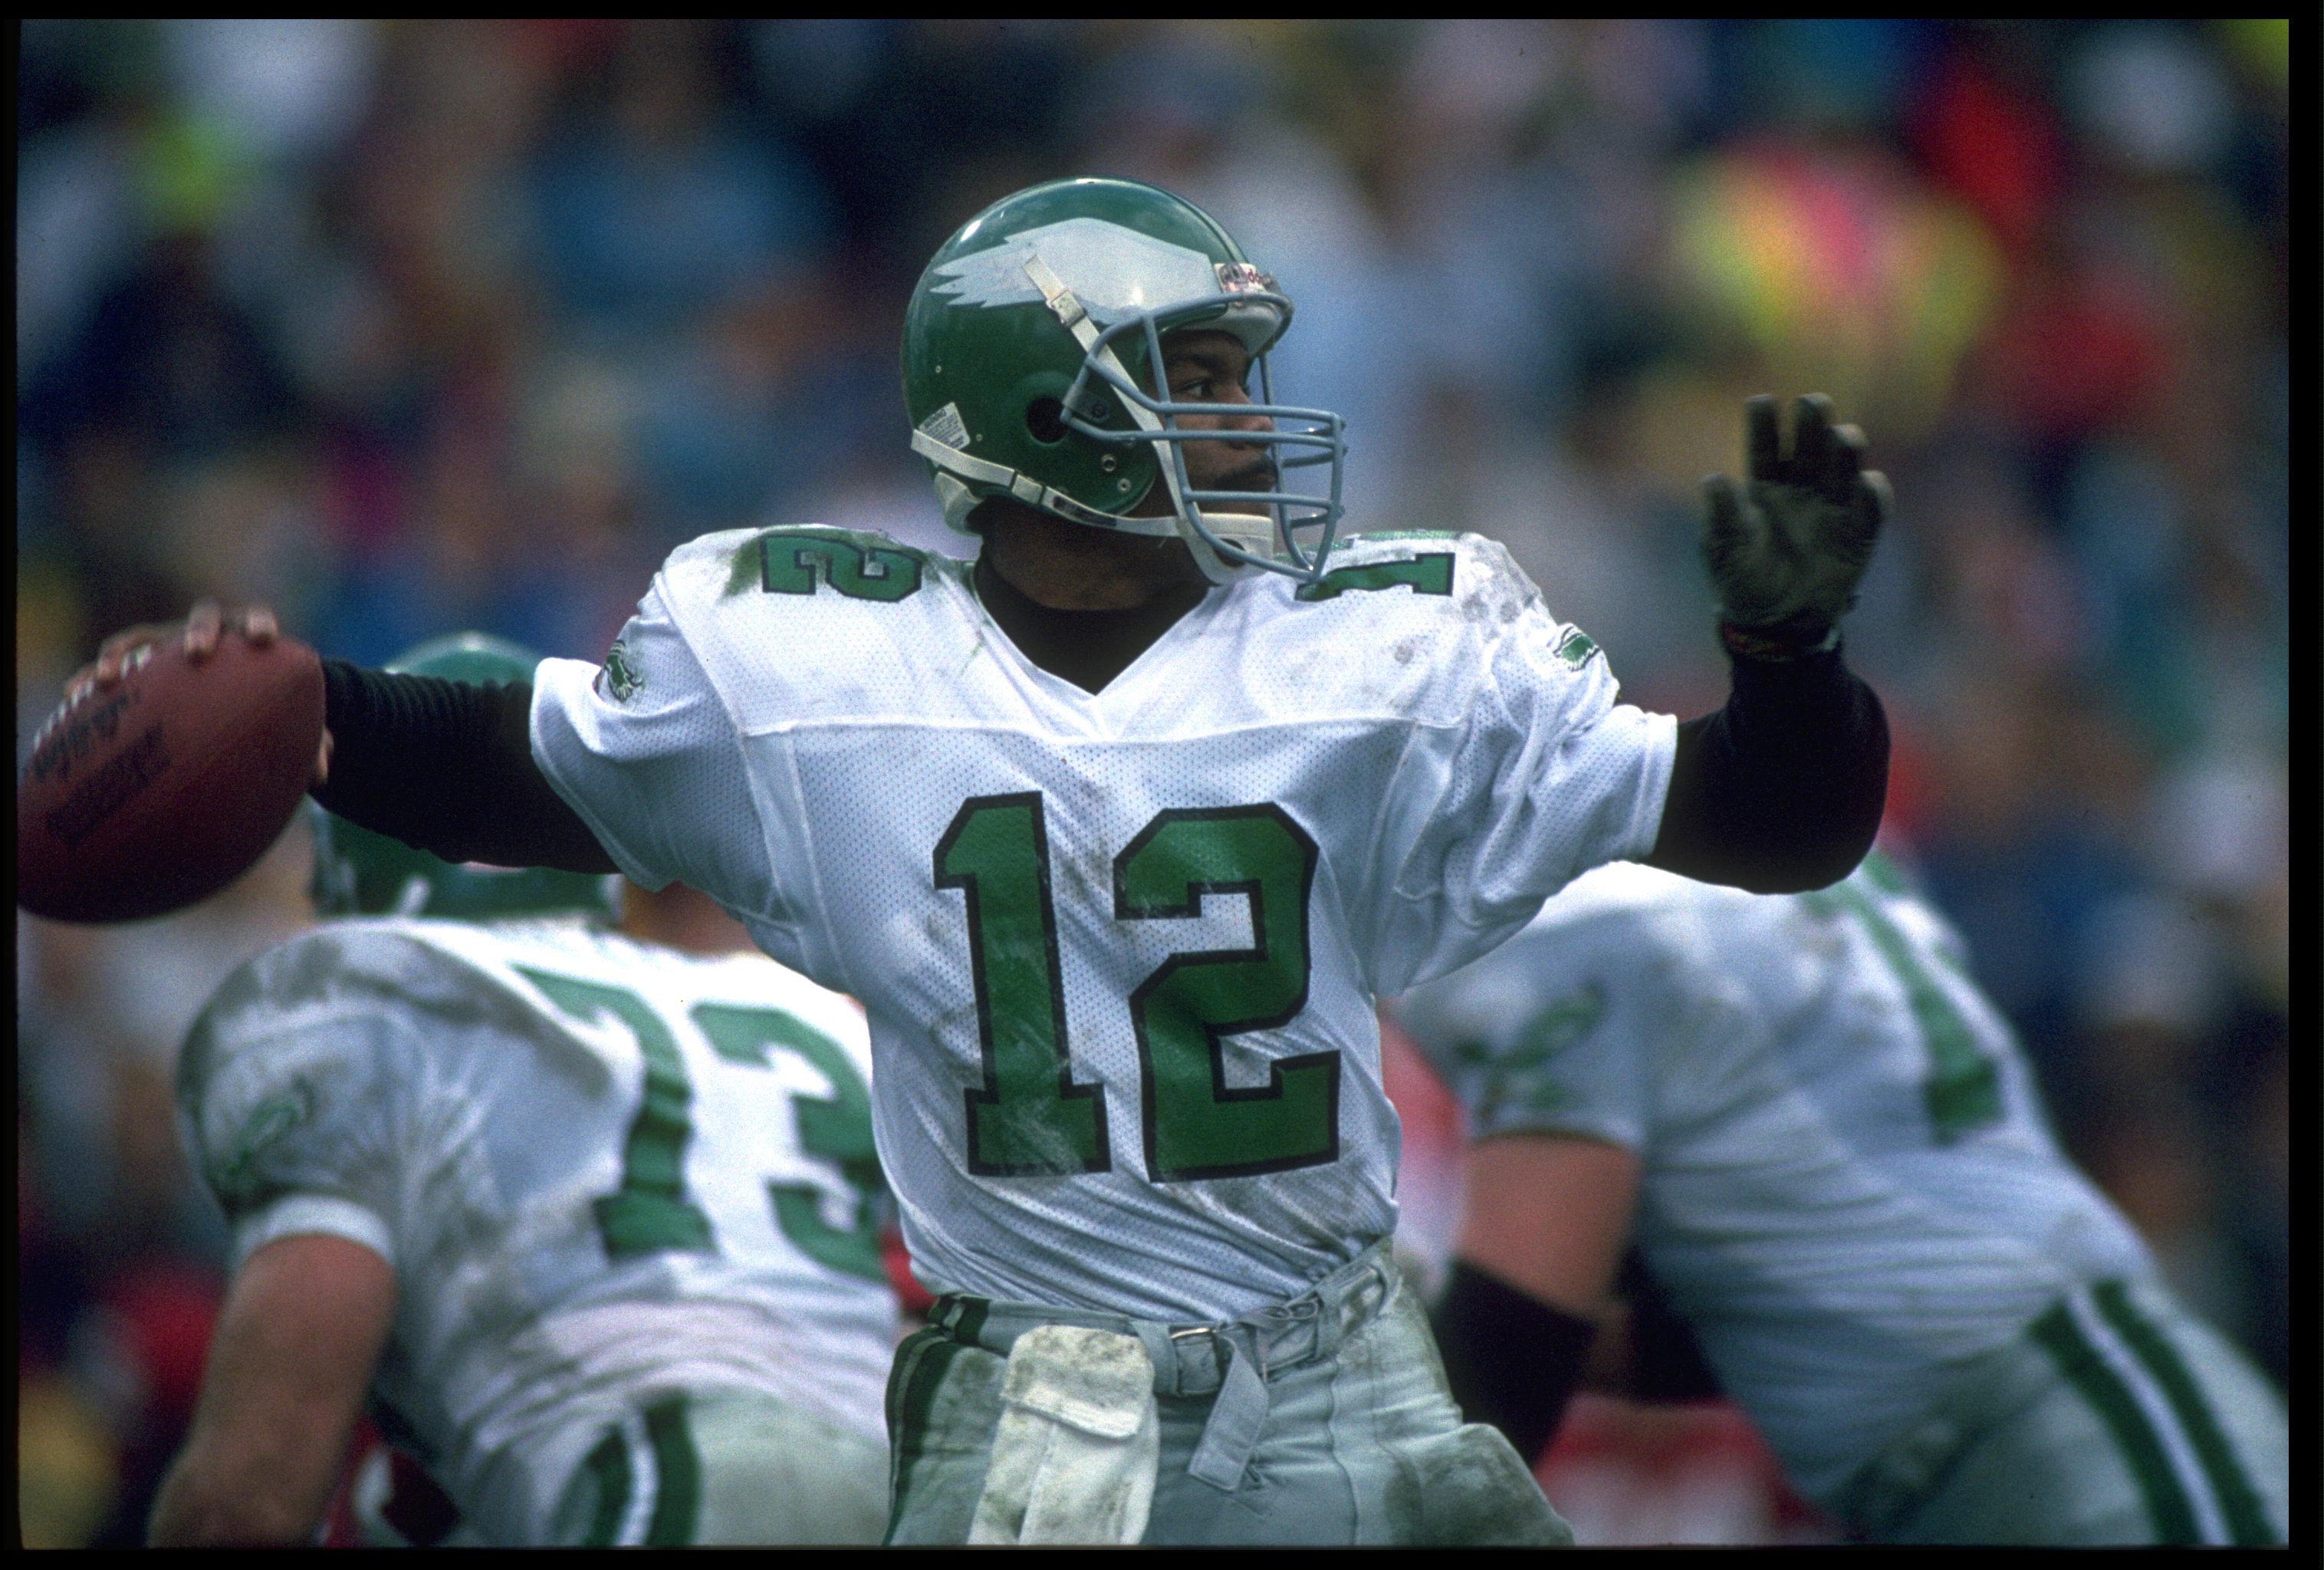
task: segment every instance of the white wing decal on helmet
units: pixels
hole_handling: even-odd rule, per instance
[[[1020,232],[991,248],[963,256],[943,265],[932,291],[954,304],[990,308],[1041,302],[1043,296],[1023,269],[1025,257],[1037,252],[1096,320],[1108,325],[1138,312],[1223,295],[1214,263],[1202,254],[1103,220],[1078,217]]]

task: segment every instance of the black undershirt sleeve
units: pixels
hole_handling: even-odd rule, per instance
[[[1736,886],[1756,893],[1792,892],[1828,886],[1849,874],[1868,852],[1878,829],[1886,790],[1889,736],[1884,711],[1876,693],[1845,666],[1837,648],[1780,661],[1731,656],[1732,687],[1728,703],[1716,713],[1681,723],[1668,796],[1649,864],[1703,882]]]
[[[334,740],[327,783],[311,792],[320,805],[340,817],[454,862],[602,873],[618,870],[588,827],[547,781],[532,758],[530,742],[530,685],[477,684],[366,670],[342,660],[324,660],[326,724]]]
[[[1691,1326],[1676,1312],[1661,1285],[1646,1268],[1643,1257],[1634,1246],[1626,1255],[1618,1288],[1628,1306],[1627,1333],[1629,1344],[1630,1395],[1643,1402],[1686,1402],[1719,1399],[1724,1392]]]
[[[1468,1421],[1487,1423],[1499,1429],[1527,1464],[1536,1460],[1557,1431],[1599,1328],[1592,1321],[1569,1315],[1458,1260],[1431,1320],[1452,1394]]]

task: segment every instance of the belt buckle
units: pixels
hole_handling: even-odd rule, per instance
[[[1197,1337],[1208,1338],[1214,1381],[1222,1384],[1228,1355],[1223,1339],[1214,1326],[1196,1325],[1168,1331],[1168,1339],[1174,1344]],[[1187,1395],[1183,1376],[1183,1361],[1179,1360],[1177,1367],[1174,1367],[1174,1393],[1182,1396]]]

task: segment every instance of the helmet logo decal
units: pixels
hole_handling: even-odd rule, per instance
[[[970,443],[970,434],[956,402],[946,402],[921,421],[918,429],[943,445],[957,449],[965,448]]]
[[[1037,253],[1097,320],[1110,323],[1140,311],[1221,295],[1221,270],[1202,254],[1098,218],[1077,217],[1021,232],[992,248],[960,257],[942,266],[932,291],[956,304],[988,308],[1040,303],[1044,297],[1024,269],[1025,259]]]
[[[1248,263],[1219,263],[1215,269],[1220,290],[1227,293],[1260,292],[1276,293],[1277,287],[1275,278]]]

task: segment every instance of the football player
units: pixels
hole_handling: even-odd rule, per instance
[[[1710,1374],[1760,1427],[1801,1493],[1872,1541],[1973,1544],[2282,1543],[2289,1455],[2284,1409],[2258,1371],[2173,1298],[2130,1224],[2056,1148],[2012,1030],[1969,977],[1960,938],[1881,854],[1840,884],[1821,892],[1763,899],[1627,864],[1592,871],[1554,899],[1526,932],[1481,962],[1406,996],[1396,1011],[1468,1112],[1472,1141],[1457,1258],[1435,1321],[1456,1398],[1532,1455],[1551,1436],[1632,1239],[1667,1311],[1693,1331]],[[1669,1389],[1674,1370],[1648,1360],[1643,1382]]]
[[[189,1147],[233,1225],[236,1263],[193,1427],[154,1507],[155,1543],[311,1541],[367,1393],[374,1423],[442,1482],[468,1531],[493,1544],[872,1542],[884,1519],[886,1460],[881,1401],[898,1315],[878,1252],[865,1030],[855,1005],[754,955],[690,955],[606,930],[615,879],[564,872],[462,868],[318,812],[315,895],[326,921],[229,978],[191,1028],[179,1074]],[[467,634],[416,649],[393,669],[459,679],[527,680],[539,660],[495,641]]]
[[[1558,1541],[1567,1535],[1504,1439],[1459,1420],[1416,1308],[1388,1261],[1397,1143],[1371,1000],[1455,968],[1520,929],[1545,896],[1590,865],[1627,857],[1764,890],[1818,887],[1845,875],[1871,843],[1885,787],[1887,735],[1877,698],[1840,661],[1838,633],[1886,503],[1857,431],[1804,399],[1786,446],[1771,400],[1748,405],[1748,482],[1711,481],[1705,542],[1735,675],[1728,705],[1687,725],[1623,705],[1597,644],[1555,618],[1498,544],[1441,533],[1342,539],[1338,419],[1272,402],[1264,356],[1292,323],[1292,303],[1205,213],[1153,186],[1085,178],[1018,191],[970,219],[933,257],[906,312],[904,402],[946,519],[983,540],[974,564],[923,555],[881,537],[812,526],[710,535],[672,554],[601,666],[549,660],[530,686],[473,687],[326,661],[328,762],[318,799],[354,821],[456,860],[607,872],[708,891],[775,957],[864,1001],[872,1022],[879,1147],[918,1275],[944,1297],[891,1376],[892,1540]],[[214,605],[182,631],[197,659],[221,633]],[[144,631],[109,641],[91,678],[105,683]]]

